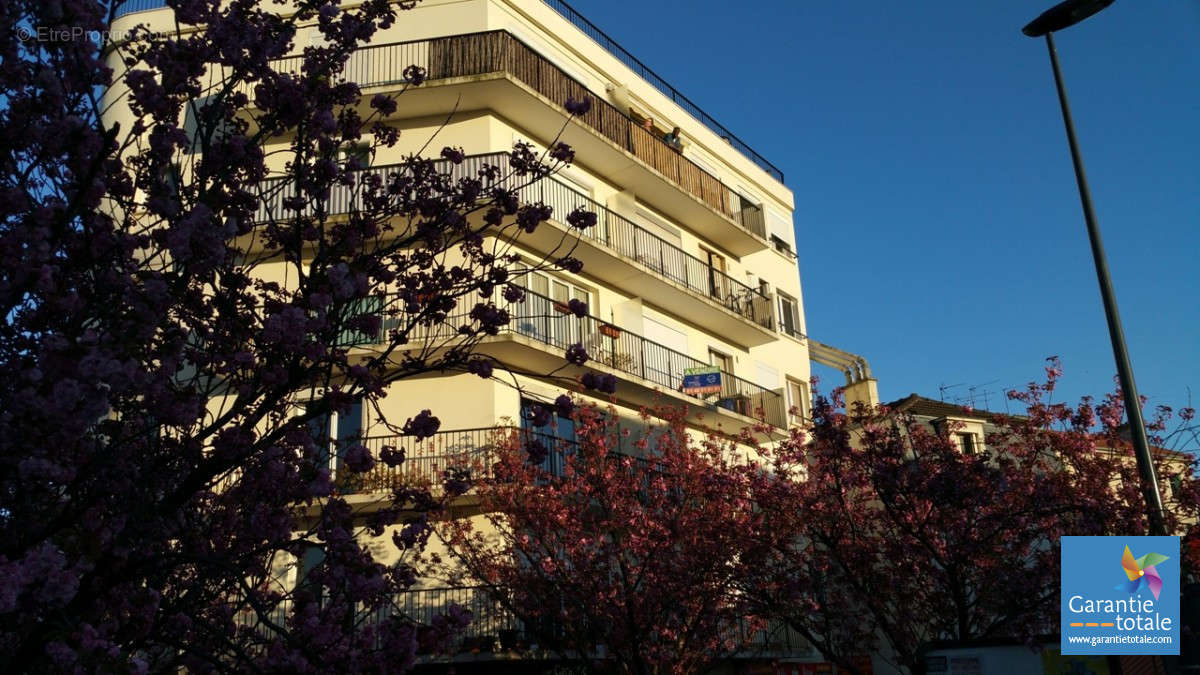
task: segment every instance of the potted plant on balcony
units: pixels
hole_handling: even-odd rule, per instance
[[[621,329],[615,325],[609,324],[601,324],[597,330],[603,335],[610,338],[615,339],[619,338],[621,334]]]

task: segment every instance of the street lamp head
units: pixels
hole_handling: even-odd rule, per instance
[[[1029,37],[1040,37],[1049,33],[1059,31],[1078,23],[1110,6],[1115,0],[1067,0],[1047,10],[1023,28],[1022,32]]]

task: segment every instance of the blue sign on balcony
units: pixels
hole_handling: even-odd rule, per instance
[[[684,369],[683,392],[687,394],[703,394],[718,393],[722,391],[721,372],[719,368],[715,366]]]

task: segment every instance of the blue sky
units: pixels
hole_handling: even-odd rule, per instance
[[[946,392],[949,400],[989,390],[992,409],[1005,409],[995,392],[1039,378],[1045,356],[1060,355],[1067,370],[1059,400],[1110,391],[1115,370],[1044,41],[1024,37],[1019,29],[1053,2],[1029,0],[995,2],[860,0],[854,2],[779,0],[643,0],[638,3],[574,0],[577,9],[780,168],[796,197],[796,229],[809,332],[814,338],[868,357],[885,401],[916,392],[937,398],[940,385],[964,384]],[[1182,404],[1189,386],[1200,396],[1200,2],[1185,0],[1121,0],[1056,39],[1139,386],[1152,403]]]

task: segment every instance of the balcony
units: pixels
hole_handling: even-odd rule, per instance
[[[405,93],[402,110],[406,118],[444,114],[454,111],[491,110],[530,129],[553,131],[562,127],[566,113],[563,104],[569,98],[591,98],[593,108],[567,129],[563,139],[575,146],[590,168],[617,185],[647,187],[637,197],[683,223],[703,238],[738,256],[768,249],[764,210],[640,126],[626,114],[586,88],[511,34],[497,31],[368,46],[356,51],[347,62],[344,77],[359,84],[366,93],[405,87],[404,70],[409,64],[425,67],[430,81]],[[299,70],[301,56],[283,58],[275,64],[280,71]]]
[[[784,175],[779,169],[658,75],[614,40],[562,0],[545,0],[547,4],[641,77],[715,133],[724,139],[763,170],[780,182],[784,183]],[[128,0],[116,10],[115,16],[119,17],[136,12],[166,7],[165,0]]]
[[[491,478],[490,470],[498,458],[497,447],[514,435],[519,435],[521,443],[536,439],[547,449],[547,456],[540,467],[552,476],[563,476],[566,458],[577,452],[578,442],[536,430],[507,426],[497,426],[472,429],[436,432],[431,438],[419,441],[411,437],[392,435],[367,437],[361,442],[378,458],[384,447],[404,451],[405,461],[395,468],[378,461],[367,473],[355,473],[341,470],[337,458],[332,461],[331,471],[339,494],[358,495],[391,491],[396,488],[415,485],[436,487],[450,475],[460,473],[471,480]],[[649,471],[658,468],[651,460],[625,452],[626,442],[618,436],[612,439],[613,454],[631,458],[637,471]]]
[[[445,479],[448,472],[462,471],[473,479],[485,477],[497,458],[496,447],[510,434],[520,433],[525,438],[531,438],[541,441],[549,451],[543,468],[554,476],[562,475],[563,458],[573,452],[578,444],[539,432],[511,427],[499,426],[439,432],[427,439],[418,441],[411,437],[391,435],[367,437],[362,442],[376,458],[385,446],[404,451],[405,461],[395,468],[378,461],[369,472],[359,474],[341,471],[339,467],[333,467],[335,483],[341,494],[361,494],[390,491],[394,488],[413,485],[437,485]]]
[[[166,7],[166,0],[127,0],[115,11],[115,18],[141,11],[160,9]]]
[[[532,372],[550,372],[561,367],[565,350],[573,344],[582,344],[591,358],[584,367],[568,369],[567,373],[579,374],[589,370],[623,375],[618,391],[619,398],[635,405],[685,404],[691,414],[714,414],[724,428],[735,433],[761,420],[781,430],[788,429],[787,408],[782,392],[769,390],[727,372],[721,371],[721,392],[702,397],[682,393],[683,377],[686,369],[709,367],[706,363],[590,315],[581,318],[570,314],[566,306],[527,290],[524,303],[501,305],[510,313],[511,321],[500,335],[479,345],[476,351],[493,356],[502,362]],[[423,345],[454,343],[460,326],[471,321],[466,314],[448,317],[444,323],[419,328],[408,336],[410,342]],[[381,297],[374,308],[362,309],[361,313],[376,311],[384,314],[381,331],[385,332],[399,326],[400,316],[386,306],[386,299]],[[381,342],[382,335],[348,334],[339,342],[345,346],[367,347]]]
[[[578,207],[597,214],[597,225],[582,232],[573,256],[583,261],[586,273],[631,296],[646,299],[657,305],[670,308],[672,314],[747,347],[757,346],[776,341],[771,297],[751,287],[551,177],[518,190],[523,203],[542,202],[553,208],[555,228],[540,228],[532,234],[520,233],[519,243],[539,252],[550,253],[562,250],[564,232],[578,233],[564,222],[566,215]],[[259,223],[284,214],[283,199],[295,193],[293,187],[273,178],[262,185],[264,199],[255,217]],[[505,152],[471,156],[458,166],[439,160],[438,168],[456,179],[476,175],[484,163],[504,168],[508,162]],[[343,215],[361,204],[358,187],[334,186],[324,207],[329,216]],[[400,164],[374,167],[359,172],[379,175],[387,185],[389,175],[399,170]],[[311,205],[301,213],[312,214]]]
[[[758,346],[775,341],[772,298],[757,288],[752,288],[679,247],[556,180],[548,179],[520,190],[522,199],[527,202],[540,201],[552,207],[561,228],[568,228],[560,219],[578,207],[597,214],[597,225],[582,232],[580,245],[572,254],[584,262],[585,273],[607,281],[615,288],[669,310],[672,314],[745,346]],[[522,235],[521,241],[547,253],[562,244],[562,233],[538,230],[531,235]]]
[[[641,78],[645,80],[715,133],[729,143],[763,170],[781,183],[785,181],[782,171],[753,149],[662,78],[603,31],[563,0],[545,0],[546,3],[557,11],[573,25],[594,40]]]
[[[537,638],[526,629],[526,624],[500,602],[491,597],[483,587],[436,587],[411,589],[395,595],[390,605],[369,611],[361,611],[358,620],[363,627],[379,624],[393,616],[400,617],[418,626],[418,662],[443,662],[487,660],[554,659],[554,652],[550,645],[537,644]],[[785,625],[777,623],[753,632],[745,623],[730,627],[731,638],[745,645],[733,658],[744,659],[794,658],[816,655],[809,642]],[[422,629],[432,626],[434,617],[447,614],[452,603],[471,612],[472,620],[446,653],[435,654],[421,641]],[[265,641],[271,639],[272,631],[267,625],[259,623],[251,610],[244,608],[234,613],[233,620],[237,626],[258,631]],[[291,601],[284,599],[269,612],[268,618],[273,624],[284,625],[291,610]],[[542,634],[557,631],[543,629]]]

